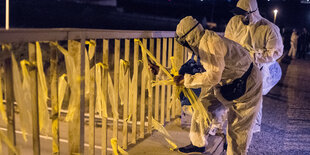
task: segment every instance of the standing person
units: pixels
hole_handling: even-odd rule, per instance
[[[282,56],[283,52],[283,45],[281,36],[279,28],[277,26],[261,16],[258,9],[257,0],[239,0],[236,7],[232,12],[236,15],[232,17],[227,25],[225,32],[225,37],[234,41],[238,43],[244,47],[248,50],[254,63],[261,69],[263,80],[263,95],[266,95],[269,91],[281,78],[281,70],[280,65],[275,61]],[[260,132],[262,115],[262,106],[256,120],[253,132]]]
[[[198,98],[204,104],[208,99],[208,93],[212,92],[216,98],[218,100],[229,109],[228,114],[227,141],[228,144],[227,155],[238,154],[246,154],[252,135],[251,131],[257,114],[261,105],[262,81],[259,69],[252,61],[248,51],[238,44],[220,36],[214,32],[209,30],[204,30],[197,20],[190,16],[187,16],[181,20],[176,29],[176,39],[181,45],[186,47],[191,50],[189,54],[199,58],[201,64],[206,71],[199,73],[193,75],[185,73],[184,75],[176,76],[174,79],[177,85],[183,85],[187,88],[201,88],[201,92]],[[187,146],[179,148],[179,151],[183,153],[192,153],[196,152],[200,153],[204,152],[206,143],[205,136],[208,126],[204,123],[204,119],[198,110],[194,109],[189,136],[190,138],[191,144]]]
[[[299,38],[298,44],[301,46],[299,46],[300,48],[298,50],[298,58],[300,59],[304,59],[306,58],[306,54],[308,51],[309,42],[310,38],[309,40],[310,35],[306,28],[303,28],[303,30]]]
[[[295,30],[294,28],[291,36],[290,46],[291,45],[288,55],[289,56],[293,59],[297,58],[296,57],[297,48],[298,40],[299,36],[298,36],[296,28]]]

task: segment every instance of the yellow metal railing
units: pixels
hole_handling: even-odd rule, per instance
[[[176,86],[158,85],[147,92],[146,82],[143,78],[146,73],[142,71],[142,60],[141,49],[135,39],[140,39],[145,47],[150,51],[163,66],[171,67],[170,57],[174,57],[176,66],[180,67],[187,56],[183,54],[185,49],[177,44],[174,38],[174,32],[168,31],[135,31],[113,30],[69,29],[12,29],[10,30],[0,30],[0,43],[2,47],[0,54],[0,61],[4,71],[1,76],[3,80],[5,93],[4,97],[8,119],[7,124],[0,122],[1,129],[7,131],[7,136],[12,144],[16,145],[16,131],[23,129],[18,123],[23,120],[16,121],[15,115],[19,115],[25,110],[31,110],[32,131],[27,131],[32,137],[33,154],[40,154],[47,145],[52,145],[49,153],[58,154],[62,152],[69,154],[94,154],[99,151],[103,155],[112,153],[112,138],[114,143],[126,150],[129,145],[133,145],[139,140],[152,133],[152,117],[163,125],[180,114],[181,109],[179,103],[171,98]],[[15,97],[13,87],[11,53],[15,54],[17,62],[25,59],[34,65],[28,68],[30,75],[36,82],[31,85],[31,93],[34,99],[28,109],[18,109],[22,103],[16,103],[17,111],[14,107]],[[46,122],[49,126],[48,132],[40,134],[39,127],[39,95],[38,63],[38,48],[42,48],[44,73],[47,77],[48,95],[49,100],[47,102],[50,122]],[[41,138],[52,139],[52,143],[43,142]],[[67,88],[61,87],[64,81],[68,82]],[[23,149],[17,144],[20,154],[24,153]],[[8,149],[9,154],[14,154],[13,149]],[[64,96],[63,102],[60,103],[60,96]],[[67,78],[60,78],[64,73]],[[71,111],[72,118],[68,119]],[[109,84],[113,88],[109,90]],[[65,141],[69,144],[64,146]],[[150,77],[155,80],[154,76]]]

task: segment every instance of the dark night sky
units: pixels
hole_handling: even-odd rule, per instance
[[[10,26],[18,28],[57,28],[62,27],[85,28],[113,29],[170,30],[174,30],[178,20],[187,15],[191,15],[200,20],[204,17],[209,21],[215,22],[220,26],[224,27],[232,15],[229,11],[235,7],[237,0],[150,0],[118,0],[118,6],[114,7],[100,6],[88,4],[88,2],[99,1],[97,0],[81,0],[87,3],[75,3],[70,0],[10,0]],[[278,9],[279,11],[276,24],[281,27],[285,26],[290,28],[295,27],[301,28],[305,26],[310,28],[310,4],[301,4],[299,0],[258,0],[260,13],[266,18],[273,21],[273,10]],[[4,27],[5,0],[0,2],[0,26]],[[222,31],[223,27],[218,30]]]

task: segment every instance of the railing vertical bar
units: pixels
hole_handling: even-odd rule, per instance
[[[166,106],[167,104],[166,109],[167,110],[166,117],[166,121],[169,122],[170,122],[171,115],[170,111],[171,113],[171,89],[172,91],[171,87],[173,86],[169,85],[167,87],[167,93]],[[171,62],[170,58],[172,57],[172,38],[169,38],[168,41],[168,60],[167,58],[168,66],[166,67],[171,68]]]
[[[155,120],[159,121],[159,102],[160,98],[159,94],[160,90],[160,86],[158,85],[156,85],[155,90],[155,108],[154,112]],[[160,62],[161,54],[161,40],[162,39],[158,38],[156,40],[156,58],[158,62]],[[157,82],[158,78],[156,75],[156,80]]]
[[[114,56],[114,89],[115,95],[114,104],[116,112],[118,112],[119,93],[119,70],[120,52],[120,41],[119,39],[115,39]],[[118,138],[118,117],[117,119],[114,115],[113,118],[113,138],[119,139]]]
[[[174,50],[175,60],[176,62],[175,63],[178,70],[179,70],[184,62],[185,55],[184,51],[185,51],[183,46],[182,46],[178,43],[177,43],[175,39],[175,52]],[[175,107],[176,115],[181,115],[181,104],[179,100],[176,100]]]
[[[6,87],[6,109],[8,122],[7,127],[7,132],[9,140],[13,143],[14,146],[16,146],[16,141],[15,128],[15,124],[14,105],[14,97],[13,86],[12,63],[11,58],[9,58],[5,60],[5,69],[6,75],[5,73]],[[9,149],[8,151],[9,155],[14,155],[14,152]],[[8,52],[10,51],[5,51]]]
[[[87,84],[92,85],[94,86],[89,86],[89,97],[88,95],[87,99],[89,103],[89,155],[94,155],[95,153],[95,101],[96,87],[95,80],[91,80],[94,79],[95,79],[96,75],[95,69],[91,70],[90,68],[90,83]],[[94,46],[89,45],[88,52],[88,57],[85,58],[89,59],[90,65],[95,64],[96,54],[96,46],[92,47]],[[95,53],[93,57],[91,58],[89,57],[90,55],[91,48],[95,48]],[[91,68],[94,66],[88,66]]]
[[[132,83],[133,87],[133,101],[132,108],[133,112],[132,117],[132,143],[134,144],[136,143],[137,127],[137,101],[138,85],[137,81],[138,77],[138,70],[139,52],[139,46],[137,42],[134,42],[134,64],[133,79],[137,79],[132,81],[134,82]]]
[[[163,85],[160,87],[162,88],[161,91],[161,116],[160,123],[163,124],[165,123],[165,109],[166,99],[165,101],[166,97],[166,87],[167,86]],[[163,40],[163,44],[162,59],[162,64],[165,68],[166,67],[167,57],[167,38],[164,38]]]
[[[103,68],[102,87],[104,99],[105,101],[103,102],[108,103],[108,74],[109,68],[108,70],[109,63],[108,65],[109,59],[109,40],[103,40],[103,59],[102,61],[105,66],[108,66],[105,68]],[[102,117],[102,129],[101,133],[102,139],[101,138],[102,144],[102,155],[107,155],[107,119],[106,117]],[[106,109],[108,108],[103,106],[105,105],[102,105],[102,114],[104,109]]]
[[[152,87],[149,93],[151,94],[151,96],[149,95],[148,99],[147,103],[148,101],[148,133],[151,133],[152,129],[152,125],[153,109],[153,87]],[[150,51],[153,55],[154,53],[154,39],[150,39]],[[150,79],[154,80],[153,79],[153,75],[152,73]]]
[[[143,69],[141,77],[141,88],[140,105],[140,138],[144,138],[145,117],[145,94],[146,88],[145,90],[146,83],[144,78],[146,74]],[[147,39],[143,39],[143,45],[146,49],[147,47]]]
[[[126,96],[124,98],[125,100],[123,110],[123,143],[123,149],[127,149],[128,143],[128,124],[126,120],[128,119],[128,112],[129,94],[129,80],[130,70],[128,70],[125,76],[125,94],[122,94]],[[129,62],[130,50],[130,41],[129,39],[125,39],[125,61]]]
[[[178,53],[177,48],[177,44],[179,43],[177,43],[175,38],[172,40],[174,40],[173,47],[173,52],[174,50],[173,54],[174,60],[175,65],[178,60],[180,58],[176,56],[178,56],[177,51]],[[172,110],[171,113],[172,116],[170,117],[175,118],[176,112],[176,97],[174,97],[172,102],[171,109]],[[173,86],[172,94],[174,95],[176,92],[176,86]],[[178,70],[180,69],[178,68],[177,68]]]
[[[68,132],[69,138],[69,153],[72,154],[83,154],[84,152],[84,109],[85,99],[84,95],[85,95],[84,91],[85,85],[84,77],[85,73],[85,39],[82,38],[78,45],[77,41],[73,40],[68,40],[68,49],[69,53],[75,53],[77,52],[76,56],[78,68],[79,81],[75,81],[73,82],[78,82],[79,86],[76,91],[76,93],[80,95],[78,96],[70,96],[70,99],[74,97],[79,99],[77,101],[76,110],[73,116],[72,120],[69,121],[69,128]]]
[[[57,73],[58,67],[57,69],[58,59],[58,51],[56,47],[55,46],[51,46],[50,59],[50,82],[51,96],[52,114],[52,135],[53,139],[52,146],[53,155],[58,155],[60,154],[59,137],[59,117],[58,112],[59,114],[59,109],[57,89],[58,89],[57,82]]]
[[[37,69],[30,71],[30,76],[32,80],[33,78],[35,82],[33,83],[32,84],[31,92],[33,100],[32,107],[32,117],[33,133],[32,131],[33,137],[33,154],[35,155],[39,155],[40,153],[40,144],[39,133],[40,135],[39,126],[39,120],[38,101],[38,86],[37,79],[38,81],[37,74]],[[28,43],[29,61],[31,62],[35,62],[36,60],[36,55],[35,44],[33,43]]]
[[[85,154],[84,153],[84,124],[85,106],[85,78],[81,78],[80,83],[80,111],[79,109],[80,113],[80,141],[79,143],[80,151],[79,151],[81,155]],[[80,77],[85,77],[85,39],[83,35],[80,41],[81,46],[80,49],[80,56],[81,54],[80,60],[81,64],[80,73]]]

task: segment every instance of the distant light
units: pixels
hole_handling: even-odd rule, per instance
[[[269,1],[271,0],[266,0]]]
[[[203,0],[199,0],[202,2],[203,2]]]
[[[274,12],[274,23],[276,23],[276,19],[278,11],[276,8],[273,12]]]

